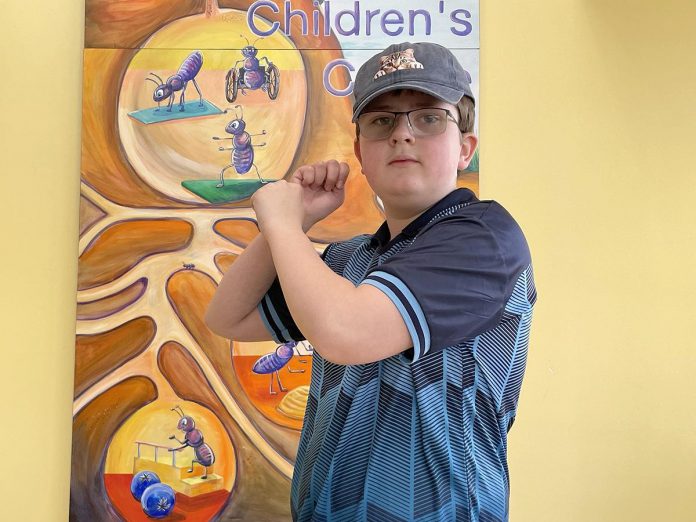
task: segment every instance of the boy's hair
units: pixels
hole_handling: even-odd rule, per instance
[[[464,96],[456,105],[459,113],[459,128],[462,133],[471,133],[474,131],[475,111],[474,102],[468,97]]]

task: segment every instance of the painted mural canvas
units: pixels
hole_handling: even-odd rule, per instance
[[[352,80],[361,63],[389,44],[404,41],[435,41],[452,49],[470,75],[473,93],[478,99],[479,13],[478,0],[424,0],[417,2],[362,0],[216,0],[86,0],[79,249],[70,516],[73,521],[148,520],[221,520],[290,521],[290,483],[311,375],[313,347],[307,342],[286,344],[230,342],[208,331],[202,317],[222,275],[258,232],[249,197],[263,184],[286,178],[300,165],[334,158],[351,166],[345,205],[308,232],[319,253],[331,242],[375,231],[383,220],[379,203],[365,181],[353,153]],[[460,176],[459,185],[478,190],[478,160]]]

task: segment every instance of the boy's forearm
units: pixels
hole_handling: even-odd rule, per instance
[[[214,296],[209,305],[206,315],[206,322],[213,331],[226,337],[232,337],[233,326],[253,312],[261,299],[271,285],[276,276],[276,270],[274,266],[269,246],[263,235],[259,234],[247,247],[227,270]]]

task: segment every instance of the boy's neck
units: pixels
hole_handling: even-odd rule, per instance
[[[387,225],[389,228],[389,236],[390,240],[393,239],[400,234],[403,229],[407,227],[410,223],[414,221],[427,210],[443,198],[440,198],[436,201],[427,202],[422,208],[402,208],[391,206],[384,202],[384,214],[386,217]]]
[[[383,201],[385,217],[390,234],[390,240],[396,237],[405,228],[412,222],[450,193],[451,191],[443,194],[434,201],[428,201],[419,207],[402,207],[391,205]],[[452,190],[457,190],[455,186]]]
[[[390,233],[390,239],[394,238],[410,223],[419,217],[426,209],[422,209],[424,210],[410,217],[403,218],[387,217],[386,219],[387,223]]]

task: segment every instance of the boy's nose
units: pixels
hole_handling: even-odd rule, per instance
[[[396,117],[395,123],[389,138],[391,142],[396,143],[400,141],[413,141],[414,137],[412,129],[408,118],[406,114],[398,114]]]

